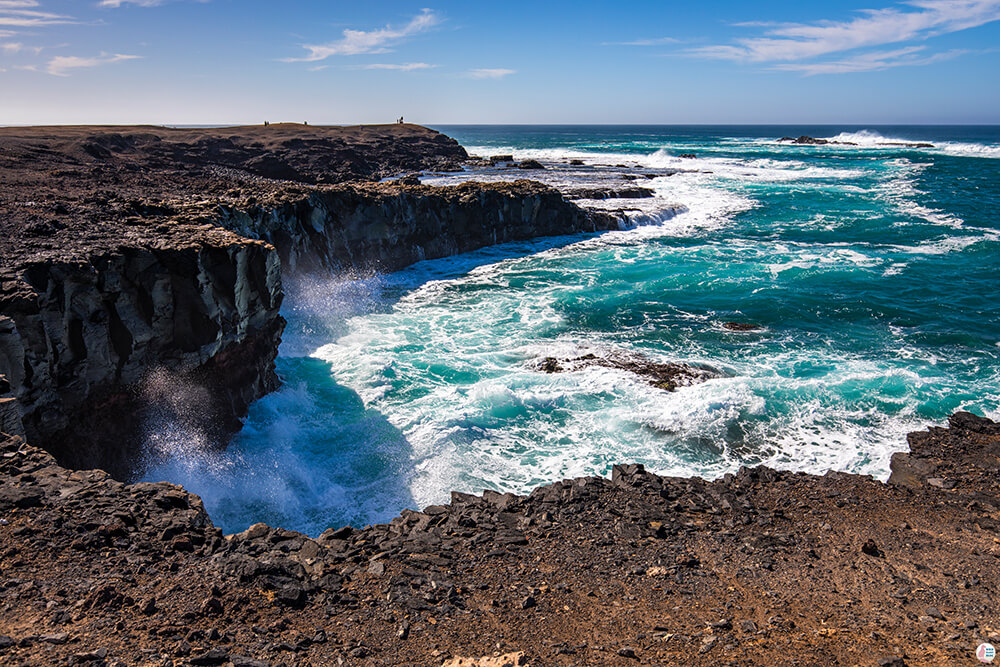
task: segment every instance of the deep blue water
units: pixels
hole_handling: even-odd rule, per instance
[[[536,127],[462,126],[439,128],[479,155],[507,153],[540,159],[549,169],[528,174],[561,187],[637,184],[655,190],[655,198],[581,203],[595,207],[628,208],[634,229],[495,247],[362,281],[328,278],[292,285],[284,312],[290,324],[278,363],[285,387],[254,405],[245,430],[222,455],[202,451],[196,434],[177,432],[166,445],[172,456],[149,477],[172,479],[203,495],[213,519],[230,532],[262,520],[316,534],[329,526],[387,520],[404,508],[442,502],[451,490],[526,490],[540,483],[583,474],[608,474],[613,463],[637,461],[658,472],[714,477],[752,463],[819,472],[832,468],[885,477],[891,453],[905,448],[905,434],[962,409],[997,417],[1000,396],[1000,127]],[[552,376],[535,370],[543,356],[574,357],[588,352],[710,365],[725,376],[668,394],[625,372],[596,367]],[[485,168],[461,174],[427,175],[428,183],[524,177],[518,170]],[[805,134],[861,144],[817,146],[779,144],[777,138]],[[759,332],[732,332],[721,325],[729,320],[758,324]],[[895,142],[931,142],[935,148],[886,146]]]

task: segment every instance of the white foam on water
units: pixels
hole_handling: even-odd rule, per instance
[[[781,273],[793,269],[801,269],[805,270],[816,269],[824,270],[848,267],[871,268],[879,265],[885,262],[885,258],[868,255],[848,247],[844,247],[837,244],[832,244],[827,246],[812,246],[805,248],[794,249],[786,245],[776,247],[775,252],[792,258],[785,261],[767,265],[768,270],[775,277]]]
[[[891,169],[887,177],[875,188],[875,196],[893,205],[902,215],[923,219],[929,223],[958,229],[964,224],[964,220],[953,214],[925,206],[916,201],[916,197],[927,194],[917,188],[916,177],[930,165],[930,163],[915,163],[903,158],[890,161]]]
[[[322,441],[328,410],[306,385],[288,386],[260,402],[245,439],[253,446],[223,453],[206,451],[195,434],[165,431],[171,457],[156,476],[190,481],[214,513],[221,506],[239,521],[264,506],[277,516],[304,514],[311,532],[323,530],[323,505],[352,521],[390,518],[402,507],[444,502],[451,490],[524,492],[546,481],[608,473],[613,463],[640,462],[659,473],[715,477],[755,463],[820,473],[830,468],[886,476],[890,454],[905,447],[905,433],[927,425],[917,406],[961,384],[937,368],[948,364],[922,348],[907,346],[902,328],[892,332],[900,341],[897,358],[858,359],[836,348],[832,335],[813,339],[775,328],[751,334],[728,333],[719,324],[728,313],[669,311],[667,324],[622,325],[622,330],[692,333],[658,341],[655,352],[614,330],[593,331],[585,318],[633,295],[629,281],[649,282],[679,291],[744,280],[764,291],[798,277],[793,272],[857,271],[892,277],[906,267],[907,255],[953,252],[999,237],[995,231],[969,228],[957,217],[919,205],[915,178],[926,164],[881,159],[873,169],[818,167],[789,152],[789,159],[741,159],[708,155],[681,159],[666,148],[642,155],[564,150],[473,149],[469,152],[539,159],[549,167],[543,171],[488,169],[426,178],[435,184],[528,177],[565,188],[613,185],[649,187],[654,198],[580,202],[594,208],[627,208],[636,229],[488,248],[464,256],[421,263],[397,274],[357,281],[318,281],[292,288],[285,307],[291,323],[282,356],[311,356],[329,366],[331,381],[353,393],[373,416],[401,437],[364,452],[391,461],[375,480],[351,484],[317,463],[324,453],[306,451],[305,444]],[[823,188],[856,196],[873,192],[854,183],[875,178],[888,165],[890,174],[880,180],[874,193],[901,213],[946,230],[947,236],[920,243],[878,246],[859,243],[775,242],[765,238],[727,238],[722,234],[736,215],[758,207],[758,193],[775,184],[798,189]],[[712,365],[727,376],[667,393],[626,371],[596,366],[551,375],[536,370],[542,357],[570,359],[587,354],[641,354],[655,361]],[[835,228],[846,215],[813,216],[806,225]],[[726,276],[699,266],[740,267]],[[678,245],[654,242],[662,237],[685,237]],[[566,165],[568,159],[583,159],[587,167]],[[711,339],[706,331],[740,341]],[[1000,401],[987,393],[982,404]]]

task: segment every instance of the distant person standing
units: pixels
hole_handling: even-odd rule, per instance
[[[397,122],[399,123],[397,124],[402,124],[404,123],[403,116],[400,116]]]

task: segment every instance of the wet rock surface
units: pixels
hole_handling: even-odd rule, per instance
[[[893,471],[920,470],[897,484],[837,472],[818,476],[755,468],[714,481],[656,476],[635,465],[615,466],[611,478],[581,478],[539,487],[526,497],[487,491],[480,496],[454,493],[449,504],[406,512],[388,524],[359,529],[333,528],[316,538],[260,524],[226,537],[213,526],[198,498],[169,483],[124,485],[100,471],[71,471],[57,465],[49,454],[11,437],[0,447],[0,663],[15,665],[65,664],[404,665],[483,664],[514,660],[533,665],[736,664],[878,664],[884,658],[916,665],[969,664],[980,641],[997,641],[1000,605],[995,574],[1000,554],[1000,424],[960,412],[944,427],[910,435],[911,453],[897,455]],[[930,482],[940,478],[955,481],[949,490]]]
[[[570,199],[594,199],[598,200],[609,199],[625,199],[650,198],[654,196],[654,191],[648,188],[631,187],[611,188],[580,188],[566,191],[565,196]]]
[[[570,358],[546,357],[539,361],[536,366],[538,370],[548,373],[570,372],[596,366],[628,372],[644,378],[654,387],[668,391],[673,391],[682,386],[687,386],[722,376],[720,372],[714,369],[679,363],[661,363],[652,361],[638,355],[612,354],[601,356],[590,353],[578,357]]]
[[[860,145],[855,142],[830,140],[812,137],[804,135],[797,138],[789,137],[783,137],[777,141],[784,143],[789,143],[801,145],[835,145],[856,146]],[[879,142],[874,145],[879,146],[915,148],[935,148],[934,144],[922,142],[890,142]]]

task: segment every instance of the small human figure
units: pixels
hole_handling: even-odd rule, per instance
[[[400,116],[398,120],[398,124],[402,124],[404,123],[403,116]]]
[[[264,126],[266,127],[269,126],[269,121],[265,120],[264,122]]]

